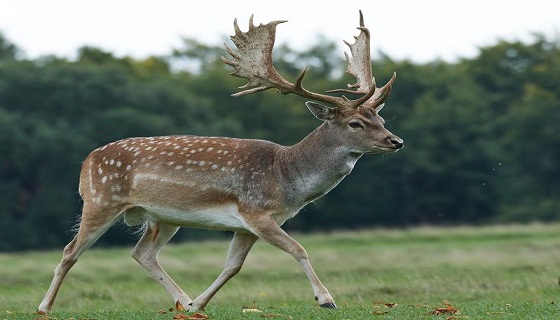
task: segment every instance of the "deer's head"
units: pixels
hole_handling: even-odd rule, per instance
[[[354,153],[375,153],[396,151],[404,147],[404,143],[402,139],[392,133],[384,127],[385,121],[378,113],[383,107],[383,103],[376,108],[365,106],[361,106],[355,109],[347,110],[343,112],[336,108],[329,107],[308,100],[306,104],[311,113],[320,120],[324,121],[329,130],[333,132],[332,136],[335,137],[351,149],[350,151]]]
[[[331,136],[350,148],[355,153],[373,153],[395,151],[403,148],[404,144],[402,139],[388,131],[384,126],[385,122],[379,113],[389,95],[396,77],[396,72],[383,87],[377,88],[372,72],[370,54],[370,31],[365,27],[362,13],[360,10],[360,34],[355,37],[355,42],[351,44],[345,41],[350,49],[350,55],[345,53],[348,64],[347,72],[356,77],[356,83],[351,85],[346,89],[331,90],[324,94],[320,94],[309,91],[303,87],[302,82],[307,68],[304,68],[294,83],[287,81],[277,72],[272,63],[272,51],[274,44],[277,25],[287,21],[273,21],[264,25],[255,26],[251,15],[248,32],[241,32],[235,19],[234,24],[236,34],[230,38],[238,48],[237,52],[226,45],[226,50],[235,59],[231,60],[222,57],[223,61],[235,69],[232,75],[248,79],[249,83],[239,88],[243,90],[233,95],[239,96],[274,88],[284,94],[293,93],[312,100],[306,103],[309,110],[319,119],[325,122],[325,126],[333,133]],[[357,99],[348,99],[343,93],[358,95]],[[334,92],[342,95],[332,95]]]

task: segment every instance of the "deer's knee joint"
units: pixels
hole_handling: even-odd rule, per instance
[[[300,261],[304,261],[309,259],[308,254],[306,250],[302,247],[301,247],[299,248],[298,248],[292,252],[292,256],[297,260]]]
[[[224,270],[224,274],[226,274],[230,276],[233,276],[237,274],[241,270],[241,266],[232,266],[230,267],[226,267]]]

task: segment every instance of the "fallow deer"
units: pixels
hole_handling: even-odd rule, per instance
[[[84,160],[80,177],[79,190],[84,203],[79,230],[71,242],[64,248],[62,260],[55,270],[52,282],[37,310],[41,313],[50,312],[64,277],[82,254],[111,226],[121,219],[130,226],[143,225],[143,234],[131,255],[160,284],[167,290],[174,300],[190,310],[202,310],[221,287],[239,271],[250,249],[259,238],[292,255],[301,266],[311,283],[315,298],[322,307],[335,308],[335,302],[312,268],[306,250],[281,228],[284,222],[293,217],[307,204],[326,194],[351,172],[357,160],[364,154],[395,151],[403,148],[403,140],[384,128],[384,121],[378,114],[390,92],[395,76],[383,87],[377,89],[372,74],[369,48],[370,35],[360,10],[360,31],[353,44],[347,43],[351,56],[345,53],[349,72],[357,81],[346,89],[333,90],[323,94],[312,93],[302,86],[305,68],[292,84],[277,72],[272,63],[272,54],[277,25],[287,21],[276,21],[255,26],[251,15],[248,32],[242,32],[235,19],[235,34],[231,38],[238,50],[224,46],[232,58],[221,60],[234,68],[232,75],[250,80],[234,97],[274,88],[285,94],[292,93],[327,105],[309,101],[305,105],[323,124],[294,146],[282,146],[268,141],[219,137],[177,136],[130,138],[110,143],[95,150]],[[223,271],[209,288],[193,300],[167,275],[158,262],[158,252],[173,236],[181,226],[234,231]],[[349,99],[343,93],[351,94],[359,98]]]

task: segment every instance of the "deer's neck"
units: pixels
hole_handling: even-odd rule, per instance
[[[324,123],[296,145],[286,147],[279,152],[277,160],[282,177],[286,183],[287,187],[288,196],[293,200],[304,205],[324,195],[337,185],[342,179],[350,173],[356,162],[363,154],[352,153],[346,146],[330,133],[331,129],[329,123]]]

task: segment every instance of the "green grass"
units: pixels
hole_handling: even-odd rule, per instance
[[[323,310],[316,305],[309,283],[296,262],[289,255],[259,241],[251,252],[242,271],[219,291],[203,313],[214,319],[412,319],[517,319],[560,319],[560,224],[511,226],[434,228],[428,227],[399,230],[375,230],[294,236],[308,251],[316,271],[337,302],[339,310]],[[128,255],[131,248],[95,249],[86,252],[65,280],[49,319],[173,319],[174,312],[159,313],[174,306],[168,294]],[[0,255],[0,319],[42,319],[40,315],[33,314],[48,286],[54,269],[61,257],[61,250],[53,252],[34,252]],[[192,298],[203,291],[222,270],[228,243],[221,241],[167,245],[160,255],[161,264]],[[460,310],[455,314],[432,314],[438,308],[443,308],[447,302]],[[263,312],[243,313],[242,308],[254,306]],[[398,303],[396,307],[388,308],[383,303]]]

